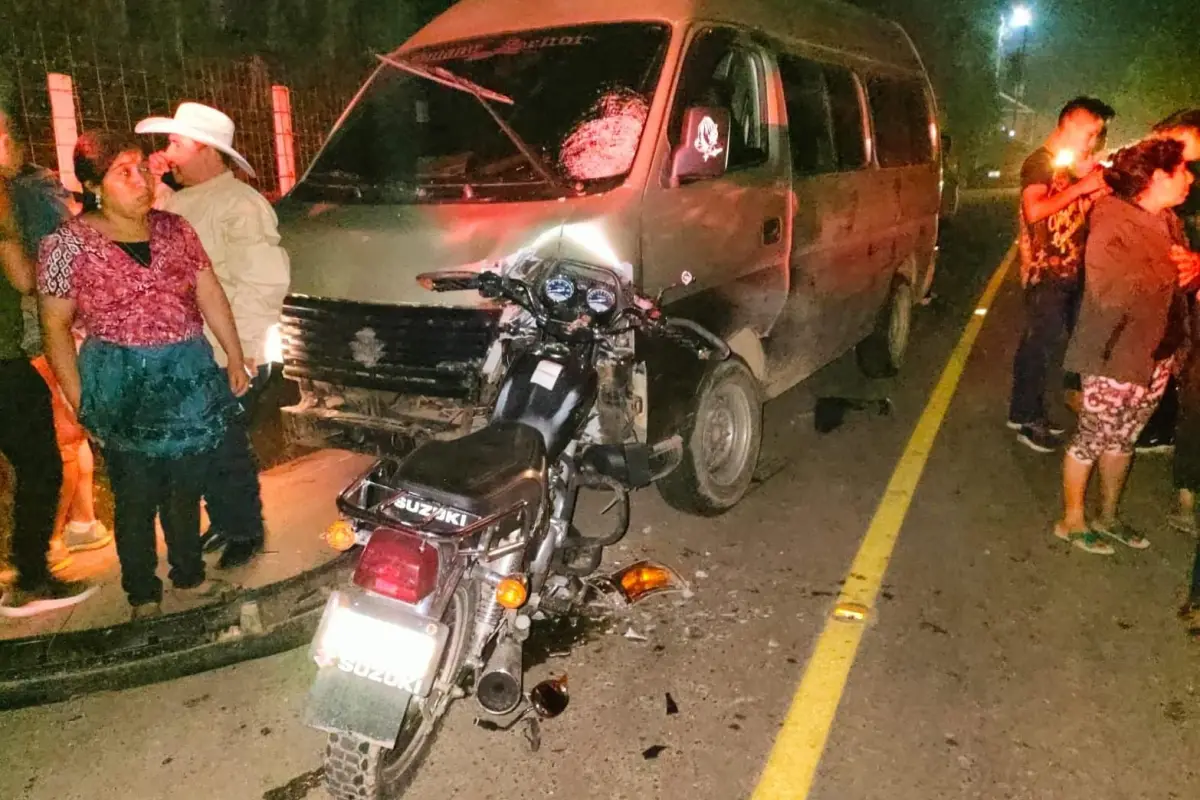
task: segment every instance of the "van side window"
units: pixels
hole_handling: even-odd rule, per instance
[[[678,147],[684,112],[692,106],[712,106],[727,108],[731,112],[732,126],[728,169],[732,171],[766,163],[768,152],[765,107],[765,78],[762,60],[757,52],[738,43],[736,32],[728,29],[709,29],[698,34],[691,44],[683,66],[669,130],[672,148]]]
[[[933,157],[933,145],[930,132],[931,119],[924,88],[919,81],[879,77],[869,80],[868,93],[874,125],[878,163],[883,167],[895,167],[930,163]]]
[[[796,175],[817,175],[862,168],[866,163],[865,129],[857,82],[852,73],[841,67],[825,65],[790,55],[780,55],[779,62],[784,87],[793,170]]]
[[[867,154],[864,118],[858,83],[852,72],[841,67],[827,66],[825,70],[832,120],[833,134],[838,161],[838,168],[842,171],[862,169],[867,163]]]
[[[829,99],[827,94],[825,74],[821,66],[811,61],[790,56],[780,56],[779,63],[784,89],[792,167],[794,175],[816,175],[836,171],[837,163],[830,123]]]

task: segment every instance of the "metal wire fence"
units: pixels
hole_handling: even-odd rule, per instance
[[[250,182],[270,197],[278,188],[271,85],[284,84],[290,89],[293,120],[293,143],[298,174],[302,173],[371,66],[367,61],[339,65],[273,64],[258,56],[234,59],[186,55],[167,42],[146,44],[55,31],[37,23],[32,29],[8,31],[7,41],[0,39],[0,74],[10,75],[14,121],[23,130],[35,163],[55,169],[57,158],[47,80],[48,73],[64,73],[72,78],[78,129],[132,130],[137,121],[151,115],[171,115],[180,101],[192,100],[214,106],[228,114],[238,125],[234,145],[247,159],[257,174]]]

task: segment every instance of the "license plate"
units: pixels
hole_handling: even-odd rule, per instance
[[[342,673],[389,688],[419,696],[427,694],[436,674],[437,660],[446,638],[445,625],[395,607],[371,602],[365,598],[352,601],[339,593],[333,593],[312,646],[312,655],[320,668],[334,667]]]

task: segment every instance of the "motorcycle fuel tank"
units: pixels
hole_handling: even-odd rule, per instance
[[[584,423],[598,393],[598,379],[595,369],[588,363],[572,356],[532,352],[520,355],[509,369],[496,401],[492,421],[511,421],[523,423],[539,431],[544,438],[549,456],[553,460],[560,455]]]

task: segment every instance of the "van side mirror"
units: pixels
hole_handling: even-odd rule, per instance
[[[695,181],[722,177],[727,172],[731,126],[731,115],[727,108],[697,106],[688,108],[684,113],[683,128],[679,144],[673,156],[670,182],[672,187]]]

